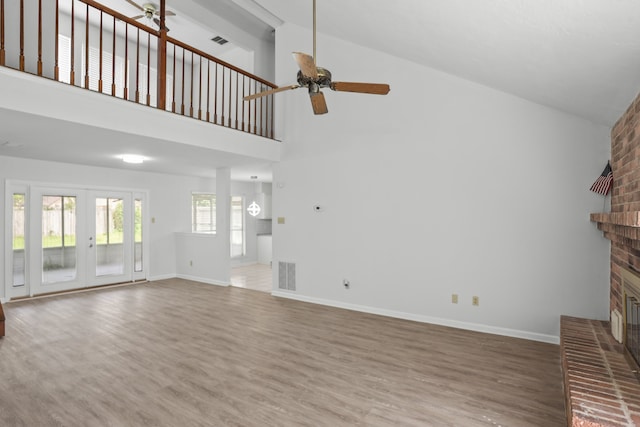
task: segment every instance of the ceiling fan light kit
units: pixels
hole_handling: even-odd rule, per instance
[[[284,91],[296,89],[302,87],[307,87],[312,107],[315,115],[326,114],[328,110],[324,96],[321,90],[323,88],[328,88],[334,91],[338,91],[382,95],[386,95],[390,90],[389,84],[352,82],[333,82],[331,72],[327,69],[316,66],[316,39],[317,35],[316,26],[316,0],[313,0],[313,56],[299,52],[293,52],[293,56],[298,65],[299,69],[296,80],[298,84],[280,87],[261,92],[244,97],[244,101],[249,101],[254,99]]]

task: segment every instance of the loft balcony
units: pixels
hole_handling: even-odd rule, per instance
[[[272,95],[246,102],[242,97],[276,87],[271,83],[201,50],[168,36],[166,29],[154,29],[92,0],[0,0],[0,84],[3,88],[0,100],[0,125],[4,131],[0,137],[0,144],[22,146],[22,142],[7,144],[8,139],[42,139],[43,133],[48,133],[50,141],[25,147],[16,155],[35,158],[48,147],[53,152],[56,140],[91,129],[91,139],[64,145],[66,158],[57,158],[50,152],[49,159],[73,162],[74,151],[97,150],[105,144],[152,149],[178,158],[188,149],[194,170],[227,166],[250,161],[274,162],[279,159],[279,144],[274,139],[274,100]],[[163,171],[175,172],[168,165]],[[13,155],[2,150],[0,154]]]

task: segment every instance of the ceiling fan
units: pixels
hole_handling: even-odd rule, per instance
[[[313,56],[299,52],[293,52],[293,56],[300,69],[297,74],[297,84],[280,87],[250,95],[242,98],[247,101],[283,91],[296,89],[302,87],[308,88],[310,99],[314,114],[318,115],[327,113],[328,111],[324,96],[320,89],[327,88],[336,91],[363,93],[369,94],[386,95],[390,90],[389,84],[350,82],[333,82],[330,70],[316,66],[316,0],[313,0]]]
[[[158,17],[160,13],[159,8],[156,4],[150,3],[145,3],[142,5],[140,5],[135,2],[131,0],[125,0],[130,4],[138,9],[144,13],[130,18],[136,20],[142,18],[153,19],[153,22],[160,27],[160,21],[158,18],[154,18],[154,15]],[[165,12],[165,16],[177,16],[174,12],[167,10]],[[165,27],[167,32],[170,30]]]

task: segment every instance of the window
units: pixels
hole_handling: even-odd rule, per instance
[[[235,257],[244,256],[246,252],[245,250],[244,227],[244,201],[242,196],[233,196],[231,200],[231,220],[230,218],[231,228],[230,237],[231,241],[230,245],[231,249],[230,253],[231,257]]]
[[[134,210],[135,208],[134,217],[134,272],[143,272],[143,246],[142,235],[143,231],[142,226],[142,199],[136,198],[134,202]]]
[[[65,83],[70,84],[71,58],[71,38],[66,36],[58,34],[59,64],[59,81]]]
[[[216,203],[215,194],[205,193],[192,193],[192,232],[197,233],[216,233]]]
[[[25,285],[25,269],[26,265],[25,250],[25,237],[26,233],[25,222],[25,193],[13,193],[13,217],[12,224],[13,244],[13,281],[12,285],[16,287]]]

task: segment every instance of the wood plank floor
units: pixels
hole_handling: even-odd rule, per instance
[[[0,340],[0,426],[471,426],[565,426],[559,346],[358,313],[272,297],[266,293],[212,286],[176,279],[5,304],[7,336]]]

